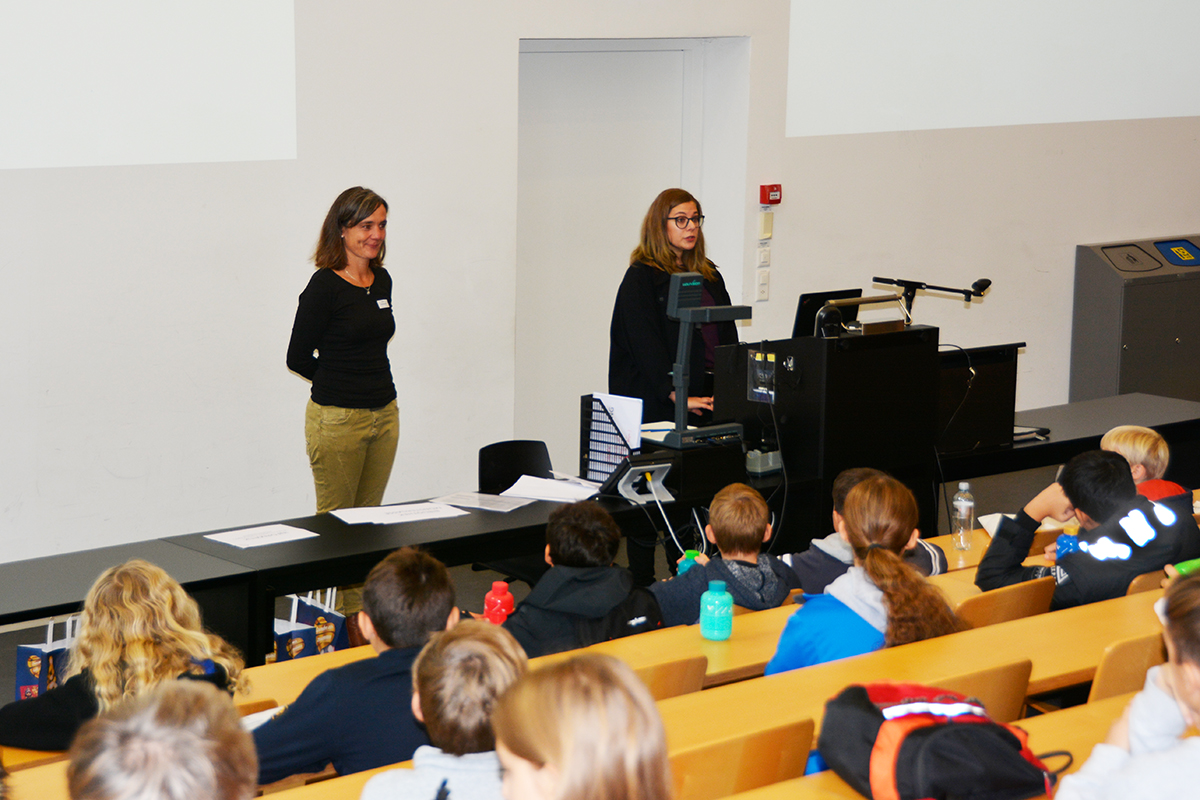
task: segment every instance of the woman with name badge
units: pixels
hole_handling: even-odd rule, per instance
[[[288,367],[313,383],[305,420],[305,438],[316,491],[318,514],[348,507],[379,506],[392,469],[398,442],[398,414],[395,390],[386,348],[395,331],[391,277],[383,267],[388,207],[384,199],[369,189],[354,187],[340,193],[327,213],[313,258],[317,270],[300,296],[287,354]]]

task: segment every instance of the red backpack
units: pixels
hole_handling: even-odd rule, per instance
[[[958,693],[917,684],[881,683],[865,685],[851,685],[827,703],[818,743],[819,753],[832,770],[860,793],[874,800],[913,800],[932,798],[951,800],[1018,800],[1046,794],[1052,796],[1056,776],[1027,747],[1027,735],[1022,729],[992,721],[980,703]]]

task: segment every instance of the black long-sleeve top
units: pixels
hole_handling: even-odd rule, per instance
[[[611,322],[608,388],[610,393],[643,399],[643,422],[674,420],[674,405],[668,397],[674,389],[671,374],[679,342],[679,322],[668,319],[667,308],[670,274],[640,262],[629,267],[618,291]],[[698,332],[693,336],[689,375],[689,396],[702,396],[705,366],[705,338]],[[715,281],[703,281],[716,306],[730,305],[730,296],[718,271]],[[738,340],[737,326],[732,322],[715,323],[719,344],[736,344]]]
[[[375,269],[374,283],[367,289],[353,285],[328,269],[317,270],[300,296],[287,354],[287,367],[312,381],[312,400],[318,404],[346,408],[379,408],[397,398],[387,353],[387,343],[394,334],[396,325],[391,304],[392,281],[387,271],[381,267]]]

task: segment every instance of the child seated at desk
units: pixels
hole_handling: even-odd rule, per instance
[[[514,635],[530,658],[585,646],[600,640],[591,636],[591,627],[616,615],[620,618],[615,626],[630,634],[654,627],[660,617],[656,603],[645,590],[635,589],[632,575],[628,570],[613,565],[620,543],[621,532],[609,513],[592,500],[559,506],[550,516],[546,530],[545,560],[551,567],[502,625]],[[645,605],[625,602],[643,596]]]
[[[1192,516],[1138,495],[1129,466],[1120,454],[1096,449],[1082,453],[1067,462],[1056,481],[1035,496],[1015,518],[1003,517],[977,570],[975,584],[984,591],[1052,575],[1057,579],[1051,609],[1065,608],[1123,596],[1135,577],[1181,561],[1194,545],[1196,524]],[[1075,516],[1081,528],[1077,539],[1063,538],[1054,566],[1022,566],[1041,520],[1050,517],[1064,522]]]
[[[412,662],[433,633],[455,627],[459,618],[454,587],[445,566],[426,553],[407,546],[388,555],[371,570],[364,585],[358,625],[378,655],[326,671],[312,680],[299,697],[279,714],[253,731],[259,759],[259,783],[268,784],[298,773],[319,772],[331,763],[340,776],[404,761],[429,740],[412,713]]]
[[[1158,604],[1163,607],[1164,637],[1168,653],[1168,663],[1148,670],[1144,686],[1112,728],[1105,742],[1097,745],[1080,771],[1063,779],[1055,796],[1060,800],[1100,800],[1104,798],[1183,798],[1195,791],[1196,762],[1200,760],[1200,737],[1185,738],[1186,730],[1200,723],[1200,575],[1174,581]]]
[[[831,582],[845,573],[853,564],[854,553],[849,544],[838,532],[846,497],[852,488],[867,478],[882,476],[887,473],[871,468],[850,468],[839,473],[832,485],[833,510],[832,514],[834,532],[821,539],[814,540],[806,551],[781,556],[780,560],[789,565],[796,574],[805,593],[812,595],[821,594]],[[903,552],[904,560],[926,577],[945,573],[948,567],[944,551],[937,545],[919,538]]]
[[[754,611],[778,607],[792,590],[801,586],[796,574],[776,557],[760,552],[762,545],[771,537],[770,512],[760,493],[746,484],[736,483],[722,488],[713,499],[705,532],[708,541],[716,545],[721,557],[709,559],[702,554],[688,571],[672,579],[657,582],[650,587],[662,611],[664,626],[695,624],[699,619],[701,597],[712,580],[724,581],[736,604]]]
[[[1129,464],[1132,477],[1137,488],[1137,493],[1153,501],[1176,495],[1189,494],[1188,490],[1176,483],[1162,479],[1169,464],[1169,448],[1164,438],[1151,428],[1134,425],[1121,425],[1110,430],[1101,438],[1100,449],[1120,454]]]
[[[917,503],[911,491],[896,479],[883,475],[863,480],[848,493],[838,531],[854,551],[854,566],[828,586],[823,595],[804,595],[802,607],[791,616],[782,634],[776,652],[764,671],[769,675],[957,631],[962,626],[940,592],[903,560],[901,553],[919,537]]]
[[[668,800],[672,794],[665,730],[653,698],[629,666],[612,657],[589,653],[528,673],[501,697],[493,717],[497,751],[503,770],[504,797],[508,800]]]
[[[387,800],[391,798],[434,798],[443,786],[455,800],[502,800],[499,763],[490,719],[496,699],[526,671],[527,657],[511,634],[502,628],[485,622],[468,619],[449,631],[434,635],[414,663],[413,715],[425,724],[432,745],[418,747],[413,756],[413,769],[396,769],[372,777],[363,790],[361,800]]]
[[[71,800],[131,800],[138,797],[159,800],[249,800],[256,794],[257,762],[251,735],[242,728],[238,714],[227,695],[210,686],[194,682],[168,682],[122,702],[84,726],[72,744],[66,777]]]
[[[198,606],[177,581],[162,569],[138,558],[104,571],[88,591],[80,619],[79,634],[71,650],[66,682],[41,695],[14,702],[0,709],[0,745],[37,750],[66,750],[82,724],[121,701],[166,681],[181,679],[202,681],[231,692],[242,684],[243,658],[230,644],[203,629]]]

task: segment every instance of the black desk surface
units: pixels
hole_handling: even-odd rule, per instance
[[[560,504],[539,501],[506,513],[472,509],[464,516],[383,525],[371,524],[348,525],[330,513],[282,521],[286,524],[317,533],[317,537],[251,548],[241,549],[209,539],[202,533],[172,537],[163,541],[204,554],[236,563],[261,574],[282,594],[322,586],[362,582],[370,568],[390,552],[405,545],[420,546],[450,566],[505,557],[524,552],[537,553],[544,545],[545,526],[550,512]],[[317,583],[303,583],[316,575]]]
[[[89,589],[103,570],[134,558],[140,558],[158,565],[191,591],[207,589],[225,583],[247,580],[252,570],[218,556],[208,555],[159,540],[152,540],[0,564],[0,624],[36,619],[72,613],[78,610]]]
[[[1193,442],[1200,437],[1200,402],[1139,393],[1122,395],[1022,411],[1015,413],[1015,424],[1019,426],[1049,428],[1051,432],[1047,440],[1015,443],[1011,449],[978,453],[955,454],[941,458],[945,480],[950,481],[1011,472],[1065,462],[1078,453],[1097,448],[1104,433],[1117,425],[1134,424],[1153,428],[1161,433],[1175,451],[1176,443]]]

